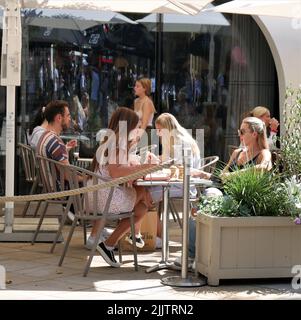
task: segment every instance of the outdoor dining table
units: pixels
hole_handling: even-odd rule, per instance
[[[183,180],[172,180],[174,179],[166,180],[147,180],[139,179],[135,182],[137,186],[151,187],[154,186],[161,186],[163,190],[163,204],[162,227],[162,257],[161,261],[157,264],[151,267],[146,270],[147,273],[164,269],[174,269],[178,270],[179,268],[175,266],[173,262],[169,261],[169,254],[168,231],[168,214],[169,190],[172,185],[183,185]],[[206,187],[209,187],[213,185],[213,182],[210,180],[198,178],[190,178],[190,185]],[[183,250],[187,250],[187,248],[183,246]]]

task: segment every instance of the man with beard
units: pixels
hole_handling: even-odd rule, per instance
[[[71,121],[71,117],[68,104],[66,101],[60,100],[54,100],[47,105],[44,112],[44,116],[48,123],[45,129],[45,131],[41,136],[38,143],[36,151],[38,155],[52,159],[61,162],[65,164],[69,164],[69,158],[68,151],[66,146],[60,137],[61,132],[69,128]],[[68,216],[69,220],[73,221],[74,219],[73,207],[71,206]],[[75,145],[77,143],[75,140]]]
[[[60,137],[61,132],[69,128],[71,121],[71,117],[68,104],[66,101],[60,100],[56,100],[49,103],[46,107],[44,112],[44,116],[48,123],[45,131],[40,138],[37,147],[37,154],[69,165],[68,152],[66,146]]]

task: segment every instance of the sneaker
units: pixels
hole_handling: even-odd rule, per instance
[[[68,210],[67,216],[69,220],[73,222],[75,218],[75,216],[73,212],[69,211]]]
[[[109,265],[113,267],[118,268],[122,265],[116,261],[113,250],[108,250],[103,242],[101,242],[97,247],[97,248],[99,252],[103,258]]]
[[[188,269],[193,270],[195,269],[195,262],[194,258],[192,258],[188,257]],[[175,266],[180,267],[182,267],[182,264],[181,257],[177,257],[174,262]]]
[[[142,237],[140,233],[139,234],[135,236],[136,240],[136,246],[139,248],[143,248],[145,244],[144,239],[143,241]],[[132,239],[132,235],[128,236],[124,239],[132,245],[133,243]]]
[[[86,249],[91,250],[94,242],[95,240],[94,236],[93,239],[90,235],[87,240],[85,246]],[[101,237],[99,243],[105,240],[102,240]]]
[[[156,237],[156,249],[162,249],[162,239],[160,237]]]
[[[75,218],[75,216],[73,212],[72,211],[68,211],[67,215],[66,224],[72,224]],[[79,226],[79,222],[78,220],[76,225]]]
[[[101,233],[99,241],[100,242],[98,243],[103,242],[111,235],[111,231],[110,233],[106,228],[104,228]],[[86,242],[85,247],[86,249],[91,250],[94,242],[96,238],[89,236]],[[98,246],[97,249],[98,251]]]

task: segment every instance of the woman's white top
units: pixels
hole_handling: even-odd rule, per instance
[[[46,129],[40,126],[36,126],[33,130],[33,131],[29,138],[29,142],[30,146],[36,149],[37,146],[40,138],[45,131]]]
[[[143,105],[148,101],[149,101],[153,104],[152,100],[147,96],[145,96],[145,97],[141,99],[142,98],[137,98],[135,101],[135,109],[139,109],[135,111],[138,116],[140,120],[142,120],[143,112]],[[154,112],[152,112],[148,120],[148,124],[147,125],[148,127],[152,127],[153,120],[154,116]]]

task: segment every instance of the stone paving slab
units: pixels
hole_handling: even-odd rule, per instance
[[[139,272],[134,272],[132,255],[127,253],[123,257],[124,265],[119,269],[109,267],[99,255],[95,256],[87,277],[82,276],[83,271],[89,252],[83,245],[83,234],[81,229],[77,227],[62,267],[58,267],[58,262],[63,249],[63,243],[58,244],[54,254],[49,253],[51,243],[37,243],[33,246],[29,243],[0,243],[0,264],[6,268],[8,282],[5,290],[0,290],[0,300],[22,300],[26,299],[39,300],[119,300],[161,300],[237,299],[249,300],[258,299],[301,299],[301,293],[292,289],[290,279],[258,280],[224,281],[217,287],[206,286],[193,288],[178,288],[164,285],[160,282],[163,277],[175,275],[181,276],[180,272],[169,270],[162,270],[148,274],[144,271],[149,267],[159,262],[161,257],[161,249],[154,252],[138,253]],[[170,258],[173,259],[181,255],[181,246],[177,232],[171,232],[176,236],[171,236],[170,249]],[[63,231],[65,240],[70,227],[66,226]],[[178,228],[177,224],[171,223],[171,228]]]

